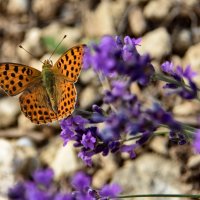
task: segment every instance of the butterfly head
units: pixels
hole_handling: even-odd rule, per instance
[[[48,60],[50,59],[46,60],[45,60],[43,64],[43,67],[41,68],[45,69],[49,69],[53,67],[53,63],[52,60]]]

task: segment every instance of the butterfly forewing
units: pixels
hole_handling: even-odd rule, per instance
[[[86,47],[87,46],[83,44],[81,45],[80,45],[73,47],[63,54],[58,60],[53,67],[54,72],[57,74],[58,74],[62,75],[66,77],[68,81],[72,82],[76,82],[82,68],[84,52]]]
[[[33,68],[25,65],[13,63],[0,63],[0,86],[8,95],[13,96],[18,94],[27,88],[28,85],[38,78],[41,74],[41,72],[36,69]]]

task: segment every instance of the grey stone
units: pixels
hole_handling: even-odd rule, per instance
[[[112,182],[120,184],[124,190],[124,194],[164,194],[175,194],[179,193],[180,194],[185,192],[182,190],[183,184],[180,180],[179,175],[180,177],[179,169],[180,171],[180,166],[175,162],[154,154],[150,153],[146,153],[145,155],[141,155],[136,159],[132,161],[129,160],[124,166],[115,173],[113,177]],[[159,200],[167,198],[153,198]],[[152,198],[145,198],[145,199],[152,200]],[[169,198],[167,199],[174,200],[174,198]],[[133,198],[139,200],[142,198]],[[176,200],[181,200],[181,198],[177,198]]]

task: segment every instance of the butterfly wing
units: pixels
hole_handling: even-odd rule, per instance
[[[57,114],[53,112],[53,111],[50,105],[50,101],[47,93],[45,88],[42,84],[42,82],[43,81],[39,80],[30,87],[27,88],[22,94],[19,99],[22,112],[24,113],[26,117],[30,119],[33,123],[40,124],[51,122],[57,119]]]
[[[87,46],[83,44],[81,45],[80,45],[73,47],[63,54],[58,60],[53,67],[53,71],[57,74],[65,76],[68,81],[72,82],[76,82],[81,71],[83,62],[84,50],[86,47]]]
[[[30,119],[33,123],[40,124],[42,124],[52,122],[69,116],[73,112],[76,98],[76,92],[75,88],[73,84],[63,79],[57,79],[56,84],[57,97],[58,107],[58,112],[56,113],[52,110],[51,103],[49,97],[45,88],[42,84],[42,80],[39,80],[31,86],[26,89],[19,98],[22,112],[24,113],[26,117]]]
[[[20,93],[31,83],[37,78],[41,75],[41,72],[36,69],[33,68],[25,65],[13,63],[0,63],[0,86],[8,95],[12,96],[16,95]]]
[[[56,79],[56,86],[57,96],[58,114],[58,120],[61,119],[65,118],[72,114],[73,111],[75,107],[76,99],[76,89],[73,83],[69,82],[64,78],[57,76]]]

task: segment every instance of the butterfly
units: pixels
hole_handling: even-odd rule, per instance
[[[76,83],[82,68],[83,63],[83,59],[86,45],[82,44],[73,47],[64,53],[57,61],[53,66],[52,60],[46,60],[43,62],[42,71],[40,71],[32,67],[26,65],[14,63],[0,63],[0,87],[10,96],[14,96],[20,93],[22,93],[19,98],[21,109],[25,116],[30,119],[34,123],[39,124],[43,124],[51,122],[65,118],[72,114],[75,107],[76,99],[76,89],[74,83]]]

